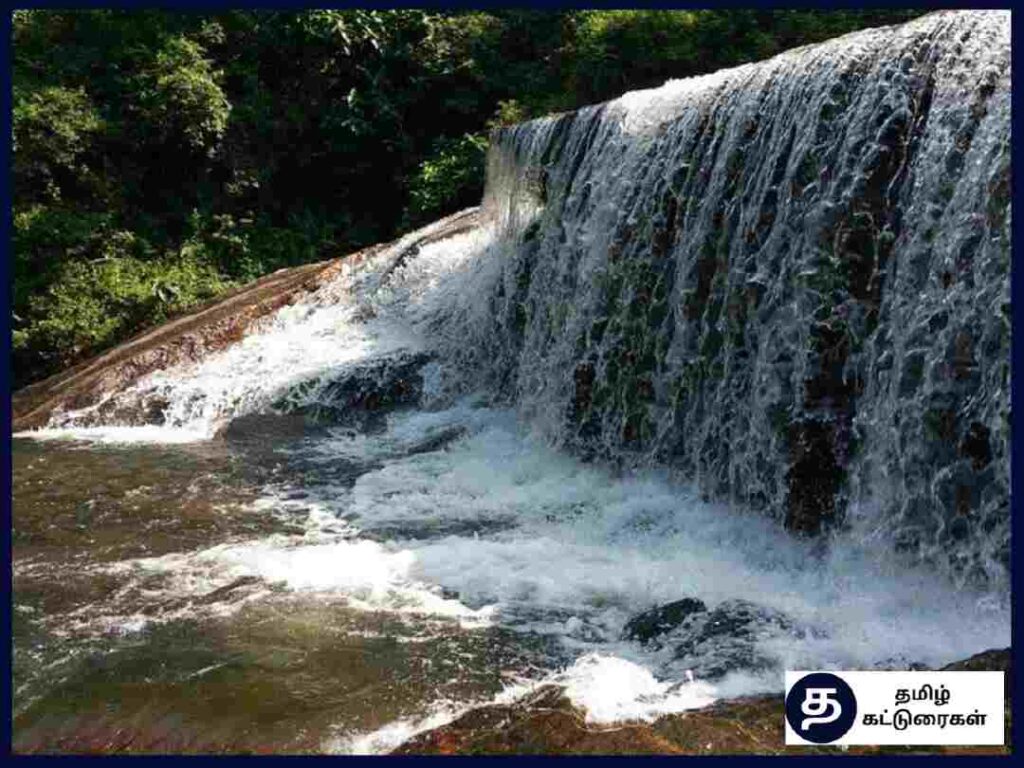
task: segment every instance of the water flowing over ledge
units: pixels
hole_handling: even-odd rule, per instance
[[[469,211],[360,256],[313,295],[261,322],[264,329],[205,362],[151,375],[129,410],[110,400],[112,387],[84,413],[51,417],[52,425],[150,422],[212,426],[216,418],[313,402],[340,388],[361,404],[358,385],[336,383],[346,367],[373,357],[369,375],[403,381],[427,357],[443,364],[445,387],[486,390],[513,405],[559,447],[631,466],[662,464],[696,481],[708,497],[762,510],[798,533],[817,534],[839,525],[939,566],[964,582],[1006,584],[1009,544],[1009,441],[1010,89],[1009,14],[1002,12],[943,12],[897,27],[861,32],[754,64],[627,95],[613,102],[499,131],[493,137],[481,227]]]
[[[632,464],[659,462],[680,468],[714,498],[730,498],[781,518],[792,531],[815,533],[841,522],[975,582],[1005,582],[1009,553],[1010,16],[1004,12],[936,13],[902,26],[861,32],[754,64],[627,95],[613,102],[503,130],[493,138],[485,209],[511,247],[491,299],[494,308],[476,346],[495,386],[505,391],[562,446]]]
[[[493,136],[484,204],[344,261],[249,324],[244,338],[107,381],[76,399],[47,389],[47,426],[32,437],[256,446],[254,458],[275,468],[252,510],[302,523],[303,529],[94,566],[103,578],[128,580],[120,595],[144,593],[155,608],[140,619],[130,602],[85,606],[73,631],[125,631],[188,617],[227,616],[281,596],[340,597],[350,609],[453,624],[459,631],[492,628],[555,641],[529,685],[553,681],[597,719],[645,718],[776,687],[779,668],[879,668],[945,663],[1009,640],[1009,14],[998,12],[937,13],[903,26],[864,32],[753,64],[499,131]],[[441,696],[436,705],[361,738],[345,731],[344,748],[380,748],[466,708]],[[663,637],[640,641],[626,630],[639,613],[683,598],[702,606]],[[20,579],[46,570],[29,561],[15,568]],[[716,634],[711,618],[736,631]]]

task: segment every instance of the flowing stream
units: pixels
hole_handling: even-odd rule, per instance
[[[476,227],[449,235],[444,220],[374,253],[295,305],[279,310],[240,342],[195,364],[158,372],[84,410],[56,413],[48,427],[14,439],[14,744],[20,750],[380,752],[483,701],[507,700],[542,682],[559,682],[592,722],[647,719],[747,693],[781,690],[783,669],[865,669],[939,665],[1009,642],[1009,14],[988,12],[936,13],[901,27],[875,30],[499,132],[493,137],[487,189]],[[683,597],[701,601],[706,622],[644,642],[628,630],[631,617]]]

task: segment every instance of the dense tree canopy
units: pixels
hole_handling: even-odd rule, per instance
[[[850,12],[726,10],[652,11],[472,11],[442,14],[421,10],[248,10],[201,14],[152,10],[16,11],[13,18],[14,370],[18,385],[54,371],[236,284],[281,267],[335,255],[382,239],[478,200],[481,190],[488,128],[617,96],[621,92],[749,61],[862,27],[902,21],[918,11]]]

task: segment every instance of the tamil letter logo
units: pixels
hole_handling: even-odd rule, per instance
[[[836,698],[837,688],[807,688],[801,710],[806,717],[801,720],[800,730],[806,732],[811,726],[831,723],[838,719],[842,713],[842,707]]]
[[[856,700],[851,687],[841,678],[831,673],[811,673],[798,680],[791,688],[786,698],[786,717],[790,726],[801,739],[819,744],[829,743],[842,737],[853,725],[857,712]]]

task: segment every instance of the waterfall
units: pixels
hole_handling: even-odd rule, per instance
[[[490,310],[453,334],[459,342],[450,350],[544,429],[553,442],[579,454],[627,464],[664,463],[695,479],[707,495],[762,510],[807,535],[846,526],[944,568],[965,582],[1005,583],[1009,555],[1010,189],[1010,15],[1005,12],[942,12],[900,26],[864,31],[752,64],[625,95],[615,101],[498,130],[492,137],[484,212],[497,235],[491,256],[502,263],[484,299]]]
[[[22,734],[47,732],[50,714],[117,710],[125,734],[164,704],[175,714],[195,691],[246,695],[258,678],[268,706],[249,714],[280,732],[321,734],[325,750],[377,751],[477,704],[517,702],[553,684],[594,724],[648,721],[724,699],[781,691],[784,670],[935,668],[1010,643],[1010,13],[962,11],[933,13],[901,26],[869,30],[753,63],[494,131],[482,204],[343,259],[284,273],[152,331],[21,395],[21,435],[72,440],[63,446],[14,440],[16,667]],[[141,721],[127,698],[111,710],[118,682],[156,664]],[[282,719],[298,695],[304,703],[298,720]],[[235,712],[215,727],[241,729]]]
[[[938,12],[901,26],[863,31],[756,63],[625,95],[610,102],[497,130],[492,137],[485,197],[477,217],[447,238],[444,221],[373,252],[300,304],[282,309],[240,343],[199,363],[153,374],[87,410],[54,415],[52,426],[152,421],[209,436],[226,417],[265,411],[339,412],[368,400],[366,378],[387,389],[388,401],[424,404],[460,392],[485,391],[492,400],[512,405],[554,445],[581,457],[628,468],[665,466],[697,485],[706,498],[760,511],[800,535],[848,535],[936,566],[962,583],[1008,591],[1010,411],[1010,16],[1008,12]]]

